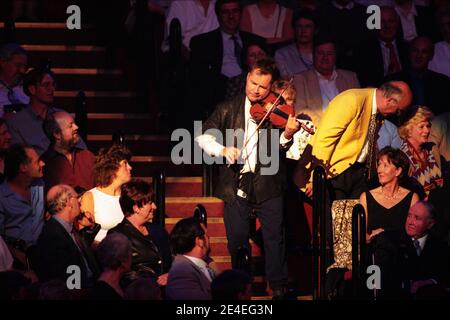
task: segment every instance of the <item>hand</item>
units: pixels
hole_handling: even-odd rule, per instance
[[[158,277],[157,282],[158,285],[161,286],[166,286],[167,284],[168,277],[168,273],[165,273]]]
[[[371,234],[367,237],[367,242],[371,242],[374,237],[383,232],[384,232],[384,229],[383,228],[379,228],[374,230],[373,230]]]
[[[293,136],[296,132],[300,130],[300,123],[297,121],[295,116],[289,115],[289,117],[287,123],[285,127],[284,135],[287,140],[291,140]]]
[[[227,163],[232,164],[234,164],[238,159],[240,155],[240,151],[238,148],[232,147],[224,147],[221,152],[221,156],[225,157],[227,161]]]
[[[312,184],[310,183],[306,185],[305,190],[305,195],[310,198],[312,198],[313,194]]]
[[[83,216],[81,220],[75,220],[76,224],[77,230],[80,230],[84,228],[85,227],[90,227],[94,226],[95,222],[95,219],[93,214],[87,211],[86,211],[82,213],[83,215]]]

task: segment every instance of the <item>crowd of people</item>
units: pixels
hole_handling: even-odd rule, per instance
[[[206,154],[226,160],[218,168],[214,194],[224,201],[224,223],[233,270],[218,270],[210,256],[208,229],[193,217],[178,221],[170,233],[152,221],[155,208],[154,193],[148,182],[132,179],[131,152],[123,145],[113,145],[94,155],[78,134],[78,127],[70,113],[53,105],[57,76],[45,67],[27,68],[28,53],[17,43],[3,44],[0,49],[0,297],[8,299],[170,299],[175,300],[250,299],[252,276],[239,269],[239,253],[243,248],[250,252],[250,216],[255,213],[260,222],[265,256],[265,276],[272,299],[287,299],[289,291],[285,214],[286,190],[292,180],[305,203],[314,197],[311,172],[318,166],[324,166],[327,179],[327,222],[332,226],[331,207],[334,200],[355,199],[364,206],[367,217],[366,235],[371,263],[380,266],[382,273],[381,298],[448,297],[450,282],[450,215],[447,203],[450,179],[450,91],[450,6],[438,1],[418,4],[411,0],[383,1],[380,11],[380,29],[367,29],[365,7],[370,1],[297,1],[289,7],[272,0],[259,0],[244,6],[239,0],[185,0],[171,2],[166,11],[150,0],[148,9],[166,16],[166,39],[162,44],[162,51],[168,50],[168,33],[172,19],[177,18],[181,24],[183,55],[188,67],[191,119],[204,119],[203,130],[194,140]],[[274,94],[280,95],[282,104],[291,108],[281,129],[270,122],[257,123],[250,111],[255,104],[270,106],[265,99]],[[242,130],[245,143],[225,144],[208,130],[215,129],[225,137],[228,129]],[[280,159],[275,173],[265,174],[272,164],[263,161],[260,151],[269,149],[271,159]],[[277,148],[266,148],[275,142]]]

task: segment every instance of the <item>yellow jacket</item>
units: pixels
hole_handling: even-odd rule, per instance
[[[368,131],[372,108],[373,96],[376,90],[371,88],[369,89],[351,89],[343,92],[336,96],[330,103],[326,109],[320,121],[316,132],[311,142],[311,146],[307,147],[303,155],[304,159],[300,159],[294,177],[296,184],[303,189],[307,180],[311,181],[311,173],[315,166],[319,164],[325,167],[327,174],[327,178],[332,178],[340,174],[356,162],[365,142]]]

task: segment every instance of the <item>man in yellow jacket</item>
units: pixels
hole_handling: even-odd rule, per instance
[[[331,200],[338,199],[357,199],[366,188],[366,168],[365,164],[369,150],[369,127],[372,115],[379,114],[383,117],[393,114],[400,114],[409,106],[412,100],[412,94],[408,85],[400,81],[394,81],[383,84],[380,88],[356,89],[347,90],[336,96],[329,104],[319,123],[317,130],[309,147],[299,161],[294,177],[296,183],[308,196],[312,196],[311,181],[311,172],[317,164],[324,166],[334,194],[331,195]]]

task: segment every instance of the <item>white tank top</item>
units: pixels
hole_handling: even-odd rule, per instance
[[[266,38],[281,38],[282,36],[283,27],[286,14],[286,9],[278,4],[272,16],[268,18],[264,17],[261,13],[256,4],[252,4],[247,7],[249,12],[252,25],[252,33],[260,36]]]
[[[101,229],[95,237],[95,241],[100,241],[105,238],[108,230],[113,228],[123,220],[124,216],[120,206],[119,200],[120,196],[115,196],[109,195],[101,191],[96,188],[94,188],[88,191],[92,193],[94,202],[94,210],[95,222],[101,225]]]

